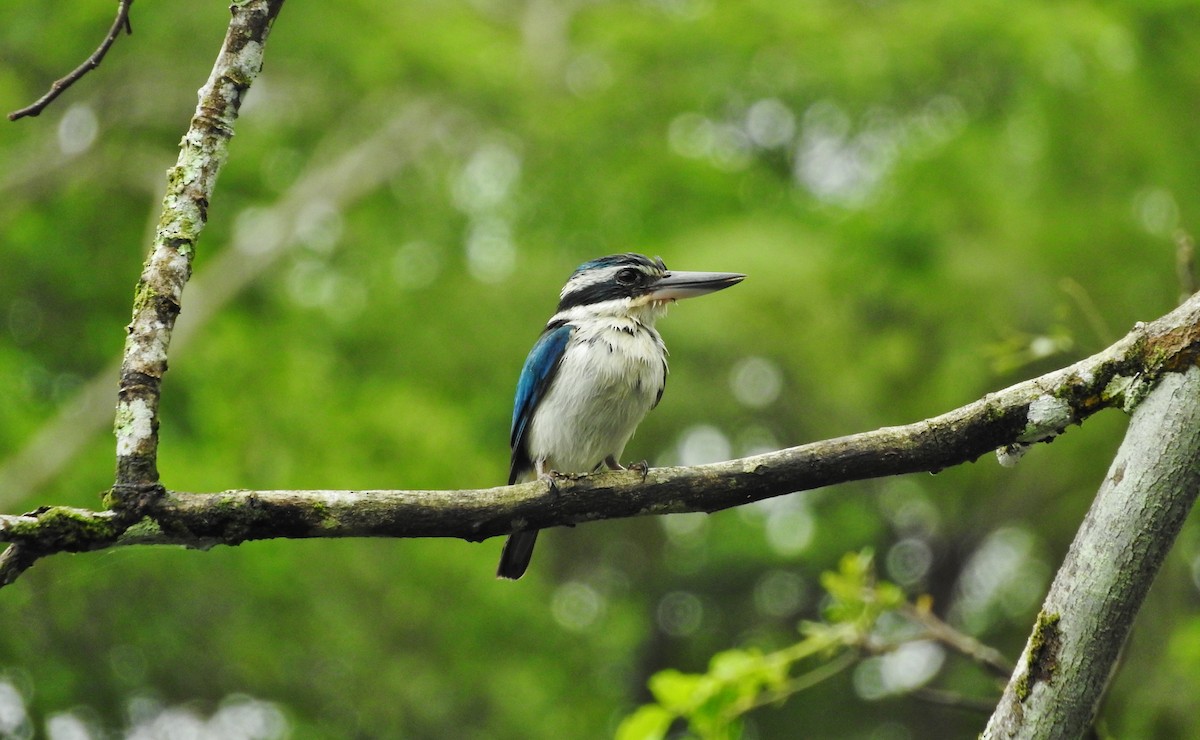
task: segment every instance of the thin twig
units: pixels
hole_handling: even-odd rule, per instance
[[[106,36],[97,49],[81,64],[70,73],[52,84],[50,90],[31,105],[8,114],[8,117],[12,122],[24,117],[36,117],[60,95],[90,71],[97,68],[122,30],[128,35],[133,34],[129,16],[130,10],[133,0],[119,0],[117,15]]]
[[[1072,278],[1064,278],[1060,283],[1060,287],[1075,303],[1099,341],[1105,343],[1111,343],[1113,339],[1113,333],[1095,302],[1081,284]]]
[[[858,662],[862,656],[857,650],[847,650],[830,661],[791,679],[779,688],[738,702],[731,707],[729,713],[730,717],[737,717],[759,708],[782,702],[791,696],[812,687],[829,679]]]
[[[1195,242],[1191,234],[1180,228],[1175,233],[1177,273],[1180,286],[1180,303],[1184,302],[1200,288],[1197,284],[1195,258]]]
[[[929,637],[942,643],[986,668],[998,677],[1007,680],[1013,673],[1015,666],[999,651],[956,629],[939,618],[929,610],[906,603],[900,607],[901,613],[921,625],[926,631]]]
[[[904,695],[927,703],[976,713],[989,714],[994,710],[998,699],[990,699],[966,696],[956,692],[931,688],[923,687],[914,690]]]

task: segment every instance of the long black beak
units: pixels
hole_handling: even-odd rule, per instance
[[[747,276],[736,273],[696,272],[671,271],[650,286],[649,295],[653,300],[669,300],[695,297],[718,291],[732,286],[742,281]]]

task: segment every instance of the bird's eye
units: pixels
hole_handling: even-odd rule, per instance
[[[621,270],[616,273],[616,280],[620,285],[629,286],[636,284],[639,278],[639,272],[631,268],[627,268]]]

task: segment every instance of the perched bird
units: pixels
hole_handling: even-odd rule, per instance
[[[630,253],[597,258],[579,266],[562,289],[557,309],[527,357],[517,385],[510,440],[511,454],[509,485],[556,473],[590,473],[605,465],[610,469],[622,469],[619,458],[640,421],[661,400],[667,373],[667,350],[654,325],[674,300],[707,294],[735,285],[746,276],[734,273],[682,272],[668,270],[661,259]],[[517,580],[527,570],[538,530],[513,532],[507,539],[498,568],[497,577]]]

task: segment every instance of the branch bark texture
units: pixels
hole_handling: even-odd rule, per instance
[[[201,547],[280,537],[453,537],[477,541],[521,529],[571,525],[588,521],[644,515],[719,510],[801,490],[890,475],[939,470],[976,459],[997,449],[1012,450],[1050,439],[1104,407],[1135,408],[1163,379],[1195,366],[1200,349],[1200,298],[1199,294],[1162,319],[1138,326],[1115,345],[1071,366],[1010,387],[946,414],[902,427],[891,427],[712,465],[605,473],[559,479],[551,486],[541,480],[515,486],[447,491],[234,491],[200,494],[167,491],[145,505],[144,518],[131,527],[118,513],[51,507],[20,516],[0,516],[0,540],[48,552],[93,550],[116,545],[158,543]]]
[[[1134,411],[1128,432],[1048,594],[1022,657],[984,734],[983,738],[1078,738],[1089,730],[1138,610],[1200,492],[1200,368],[1192,367],[1187,372],[1168,375]]]
[[[151,250],[138,283],[121,368],[119,398],[116,411],[117,469],[111,504],[120,508],[132,492],[143,493],[158,486],[159,476],[156,463],[158,419],[161,380],[167,369],[167,353],[172,331],[181,306],[182,290],[190,277],[195,245],[207,221],[207,206],[220,171],[227,158],[229,140],[243,99],[262,66],[264,43],[284,0],[238,0],[231,5],[232,18],[222,47],[208,81],[199,92],[199,103],[182,143],[177,164],[169,170],[162,215]]]

